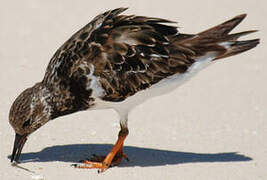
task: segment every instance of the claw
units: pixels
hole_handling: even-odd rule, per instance
[[[123,155],[122,155],[124,159],[128,161],[129,163],[130,160],[124,152]]]
[[[72,167],[76,168],[78,164],[71,164]]]

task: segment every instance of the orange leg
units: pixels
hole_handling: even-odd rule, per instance
[[[123,157],[124,158],[127,160],[128,160],[127,156],[123,152],[123,147],[124,141],[126,138],[128,134],[128,130],[127,128],[125,129],[121,129],[121,131],[119,133],[118,139],[114,146],[112,148],[110,152],[107,156],[94,156],[93,160],[92,161],[88,160],[85,160],[83,161],[84,165],[81,165],[75,164],[74,167],[79,168],[85,168],[90,169],[95,168],[99,169],[99,172],[103,172],[107,169],[112,165],[119,165]]]

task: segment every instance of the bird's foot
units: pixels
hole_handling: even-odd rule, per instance
[[[117,141],[107,156],[93,156],[91,159],[82,161],[83,165],[77,164],[72,165],[77,168],[96,169],[94,168],[98,169],[98,173],[103,172],[109,168],[111,166],[119,165],[122,159],[123,158],[124,158],[129,161],[128,157],[123,152],[123,144],[125,139],[128,134],[128,130],[129,129],[125,128],[120,130],[119,136]]]
[[[114,157],[113,159],[109,158],[110,157],[109,155],[105,156],[99,156],[94,154],[90,159],[83,160],[79,161],[84,164],[73,164],[72,166],[76,167],[74,168],[92,169],[98,169],[98,173],[103,172],[109,168],[109,167],[116,166],[120,164],[123,158],[129,161],[129,159],[126,154],[122,152],[118,152]]]
[[[123,158],[128,161],[129,161],[129,159],[126,154],[122,152],[118,152],[114,157],[110,165],[112,166],[116,166],[120,164],[120,163]],[[100,156],[95,154],[94,153],[90,159],[87,159],[87,161],[96,162],[103,162],[107,156]],[[84,160],[80,161],[83,162],[84,162]]]

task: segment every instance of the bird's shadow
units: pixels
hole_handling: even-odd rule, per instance
[[[120,165],[123,167],[139,166],[143,167],[150,166],[155,166],[170,165],[188,163],[215,162],[226,162],[249,161],[253,159],[235,152],[213,153],[202,153],[184,152],[165,150],[154,149],[138,147],[129,146],[125,146],[124,151],[128,156],[130,160],[129,162],[124,162]],[[112,146],[111,144],[69,144],[71,145],[54,146],[48,147],[38,152],[22,153],[20,159],[21,162],[49,162],[53,161],[70,162],[75,163],[82,159],[88,158],[93,154],[103,155],[108,153]],[[10,156],[7,157],[10,158]]]

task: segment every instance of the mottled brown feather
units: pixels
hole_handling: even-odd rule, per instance
[[[48,67],[43,83],[52,87],[59,83],[63,78],[67,84],[72,84],[72,80],[78,81],[73,83],[81,89],[84,85],[76,83],[83,83],[82,79],[89,74],[81,71],[79,77],[75,79],[73,74],[77,74],[75,66],[79,66],[85,62],[94,65],[94,75],[98,77],[102,86],[105,91],[104,100],[115,101],[121,101],[141,90],[150,87],[154,84],[167,77],[179,73],[184,73],[195,62],[196,58],[212,51],[216,52],[219,58],[228,56],[243,51],[237,48],[243,47],[237,45],[231,50],[225,50],[227,49],[217,43],[227,41],[234,41],[241,36],[254,32],[255,31],[248,31],[229,35],[228,33],[244,19],[246,15],[241,15],[212,28],[195,35],[191,34],[179,34],[176,26],[168,25],[175,22],[164,19],[131,15],[119,15],[127,8],[118,8],[99,15],[83,28],[73,35],[55,54]],[[247,45],[244,51],[252,47]]]

